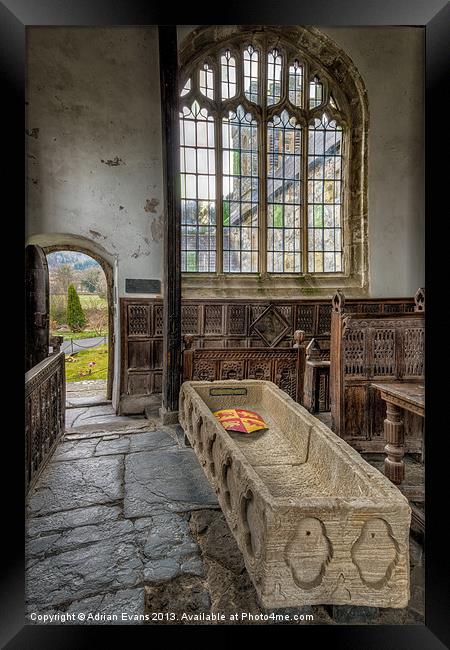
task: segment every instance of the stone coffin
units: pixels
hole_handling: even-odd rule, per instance
[[[184,382],[180,392],[180,422],[217,496],[231,530],[244,557],[246,567],[255,587],[262,606],[270,608],[297,606],[309,604],[341,604],[382,607],[403,608],[409,601],[409,531],[411,511],[406,499],[388,479],[362,459],[357,452],[271,382],[254,380],[200,381]],[[211,413],[216,410],[235,407],[257,411],[269,425],[268,431],[248,434],[227,432]]]

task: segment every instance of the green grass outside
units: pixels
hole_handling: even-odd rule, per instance
[[[66,356],[65,368],[66,372],[66,382],[74,382],[88,380],[100,379],[107,380],[108,358],[108,345],[104,344],[88,350],[76,353],[72,356]],[[92,367],[88,366],[91,362],[96,364]]]
[[[91,307],[102,307],[107,308],[108,304],[107,303],[107,299],[103,298],[96,294],[78,294],[80,301],[81,305],[83,309]],[[57,294],[53,294],[54,297],[59,298],[63,296]],[[67,296],[63,297],[67,300]]]
[[[51,331],[51,336],[63,336],[65,340],[71,340],[91,338],[106,336],[108,335],[108,330],[103,331],[99,333],[92,330],[85,330],[81,332],[77,332],[57,331]]]

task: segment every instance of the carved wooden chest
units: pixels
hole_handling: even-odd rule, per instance
[[[219,502],[244,558],[247,569],[263,607],[285,607],[309,604],[344,604],[404,608],[409,600],[409,531],[411,511],[406,499],[388,479],[362,459],[357,452],[271,382],[254,380],[232,381],[196,381],[183,383],[180,394],[180,422],[210,482],[217,493]],[[235,407],[257,411],[269,425],[268,431],[248,434],[229,433],[218,423],[212,411]]]

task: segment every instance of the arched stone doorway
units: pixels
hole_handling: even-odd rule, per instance
[[[108,367],[106,393],[106,398],[109,400],[113,399],[113,391],[115,374],[115,321],[114,317],[115,311],[114,294],[114,258],[95,243],[86,238],[78,236],[61,234],[50,234],[46,235],[35,235],[29,239],[28,244],[38,244],[43,250],[46,255],[53,252],[62,251],[70,251],[82,253],[94,259],[101,267],[105,275],[107,288],[108,322]]]

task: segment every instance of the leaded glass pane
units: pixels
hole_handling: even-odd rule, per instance
[[[252,102],[258,103],[258,70],[259,56],[258,51],[253,48],[250,44],[244,51],[243,55],[244,67],[244,92],[247,99]]]
[[[206,62],[199,72],[199,82],[200,92],[206,97],[213,99],[214,95],[214,81],[213,72]]]
[[[314,77],[309,86],[309,107],[313,108],[321,104],[323,100],[323,86],[318,77]]]
[[[188,79],[181,92],[181,96],[185,96],[186,95],[190,92],[191,88],[191,79]]]
[[[283,111],[280,116],[276,116],[268,123],[267,140],[267,181],[268,272],[301,272],[301,248],[300,243],[301,221],[301,158],[302,138],[301,127],[295,123],[295,119],[289,117],[287,111]]]
[[[231,52],[228,50],[221,57],[221,93],[222,99],[229,99],[235,96],[237,91],[236,76],[236,63],[235,58],[231,56]]]
[[[267,271],[275,273],[298,273],[304,271],[319,273],[342,271],[343,168],[342,149],[342,128],[331,120],[340,109],[331,90],[328,101],[332,116],[325,114],[308,127],[296,123],[294,107],[310,110],[322,106],[325,98],[324,83],[308,64],[293,56],[288,59],[276,46],[264,53],[246,41],[238,57],[231,49],[211,51],[192,71],[180,94],[185,103],[188,96],[189,107],[183,108],[181,121],[182,271],[215,271],[217,254],[224,272],[257,272],[259,268],[259,182],[265,183],[267,200],[264,206],[267,248]],[[260,124],[239,102],[238,91],[252,104],[267,101],[260,110],[263,120]],[[215,148],[215,128],[223,129],[219,169]],[[204,97],[218,100],[210,105],[211,114],[200,108]],[[259,152],[259,134],[265,131],[267,146],[265,152]],[[222,227],[223,248],[217,252],[216,231]],[[221,224],[216,222],[216,197],[220,202]],[[217,175],[221,175],[221,196],[216,196]],[[265,175],[261,177],[260,155],[265,156]],[[282,98],[288,100],[286,106],[280,105]]]
[[[182,272],[215,272],[216,228],[215,188],[214,121],[205,109],[201,109],[195,101],[191,108],[184,108],[180,116],[181,223],[181,246]]]
[[[269,106],[278,103],[281,98],[281,89],[282,67],[282,58],[277,49],[274,49],[268,53],[267,66],[267,105]]]
[[[289,68],[289,99],[293,105],[301,107],[303,103],[302,99],[303,85],[303,68],[296,59],[293,64]]]
[[[223,272],[258,272],[258,147],[257,124],[252,116],[240,106],[234,112],[230,112],[228,118],[223,118],[222,134],[223,148],[222,160],[223,168],[222,186],[223,190]]]
[[[308,130],[308,272],[337,272],[342,270],[342,236],[341,227],[342,185],[342,128],[324,114],[320,120],[316,119]]]

